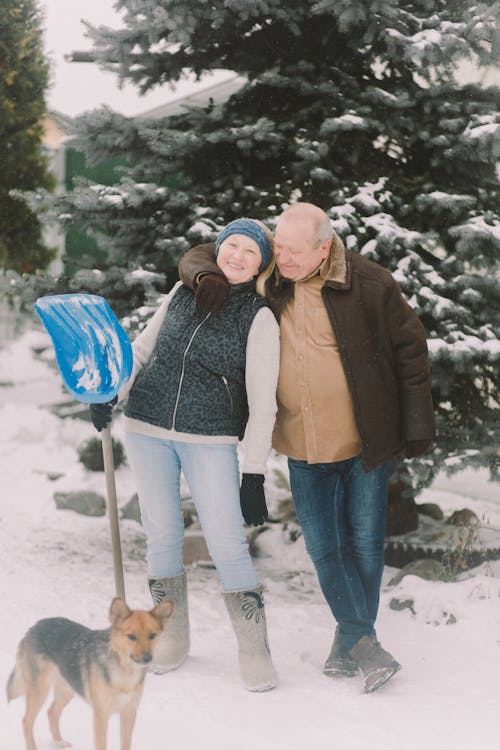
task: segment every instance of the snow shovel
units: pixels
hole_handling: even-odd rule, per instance
[[[96,295],[79,293],[73,294],[51,295],[39,298],[34,306],[53,343],[57,365],[65,386],[78,401],[88,403],[106,403],[113,399],[122,385],[130,378],[133,361],[131,345],[127,335],[104,298]],[[116,595],[124,599],[125,595],[112,446],[111,431],[108,426],[101,433],[113,558]]]

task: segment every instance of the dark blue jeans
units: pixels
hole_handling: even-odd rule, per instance
[[[384,564],[384,548],[388,486],[390,471],[389,465],[385,464],[365,474],[360,455],[344,461],[314,464],[292,459],[288,460],[292,494],[298,519],[302,529],[307,550],[315,567],[323,594],[339,626],[341,638],[347,648],[351,648],[362,636],[374,634],[374,626],[378,609],[380,587]]]

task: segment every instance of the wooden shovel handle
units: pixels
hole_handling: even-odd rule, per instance
[[[125,599],[124,579],[117,505],[117,501],[111,433],[110,427],[106,427],[101,431],[101,435],[103,458],[106,481],[108,512],[111,536],[116,595],[121,598]]]

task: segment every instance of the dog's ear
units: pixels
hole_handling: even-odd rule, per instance
[[[166,601],[158,604],[149,612],[160,621],[163,625],[166,620],[170,617],[173,611],[173,606],[174,606],[172,601]]]
[[[121,621],[127,618],[131,613],[131,611],[123,599],[116,597],[112,601],[110,607],[109,614],[109,618],[111,625],[115,626]]]

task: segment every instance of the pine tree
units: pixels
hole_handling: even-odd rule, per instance
[[[53,179],[48,170],[47,161],[41,150],[42,120],[45,110],[44,95],[48,85],[48,66],[43,54],[41,37],[42,17],[35,0],[2,0],[0,7],[0,268],[28,272],[45,268],[56,253],[43,245],[40,221],[20,196],[13,195],[9,192],[53,187]]]
[[[143,91],[180,80],[186,68],[198,74],[218,68],[233,70],[245,78],[246,84],[223,104],[197,108],[161,121],[130,120],[104,108],[78,121],[80,142],[90,159],[127,156],[131,166],[117,187],[83,184],[54,208],[104,234],[112,261],[164,270],[188,246],[214,237],[218,226],[237,216],[250,215],[270,223],[287,203],[298,199],[314,202],[326,210],[346,245],[391,269],[427,328],[433,368],[439,437],[433,456],[412,463],[413,482],[428,483],[437,468],[488,465],[493,471],[497,465],[495,373],[500,355],[499,293],[495,286],[500,244],[496,167],[500,133],[498,88],[463,84],[455,77],[458,61],[471,58],[478,67],[492,65],[499,58],[495,31],[500,12],[500,2],[471,4],[461,0],[266,0],[189,0],[181,4],[175,0],[120,0],[124,26],[117,31],[89,26],[98,62]]]

